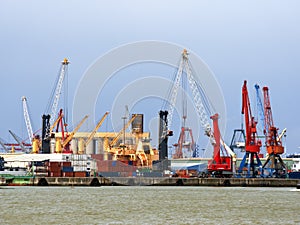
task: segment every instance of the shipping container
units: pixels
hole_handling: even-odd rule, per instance
[[[62,167],[62,172],[73,172],[73,167],[69,166],[65,167]]]
[[[76,171],[78,172],[74,172],[74,177],[86,177],[86,172],[84,171]]]
[[[73,172],[62,172],[62,176],[65,177],[73,177]]]

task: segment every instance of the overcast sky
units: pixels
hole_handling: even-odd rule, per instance
[[[8,132],[9,128],[23,138],[27,137],[22,111],[21,96],[27,96],[32,121],[35,131],[41,127],[41,116],[45,111],[62,59],[66,57],[71,61],[68,74],[68,101],[71,109],[76,90],[83,75],[90,65],[99,57],[114,48],[132,42],[147,40],[156,40],[174,43],[191,50],[203,60],[214,74],[220,85],[224,95],[227,112],[227,127],[225,137],[226,142],[230,142],[234,129],[241,127],[241,89],[244,79],[248,80],[248,90],[254,95],[254,83],[269,87],[275,125],[281,130],[287,128],[286,146],[289,153],[299,151],[300,121],[299,87],[300,81],[300,1],[295,1],[183,1],[71,1],[31,1],[1,0],[0,5],[0,34],[1,96],[0,137],[8,141],[12,141]]]

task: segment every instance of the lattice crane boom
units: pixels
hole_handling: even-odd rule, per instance
[[[184,50],[183,55],[183,59],[185,68],[187,75],[188,80],[192,93],[196,110],[200,120],[200,123],[205,133],[210,139],[211,143],[214,145],[216,142],[210,126],[208,118],[209,118],[205,110],[204,106],[202,102],[201,95],[198,89],[197,84],[193,76],[189,65],[188,58],[188,54],[186,50]]]
[[[256,85],[254,86],[256,91],[256,104],[258,116],[260,118],[258,118],[261,124],[262,130],[266,129],[265,128],[265,119],[264,108],[261,94],[260,87],[258,84],[254,84]]]
[[[174,110],[176,102],[178,92],[180,84],[180,81],[182,76],[184,64],[184,62],[183,57],[180,62],[178,70],[176,76],[174,84],[172,87],[171,93],[170,104],[168,112],[168,127],[171,128],[173,117]]]
[[[25,122],[28,135],[30,141],[32,141],[32,140],[34,137],[33,131],[30,118],[27,105],[27,99],[24,95],[22,98],[23,111],[24,117]]]
[[[69,63],[68,59],[65,58],[62,62],[62,64],[58,81],[55,89],[55,93],[53,103],[51,109],[50,119],[50,123],[51,125],[54,121],[54,119],[57,114],[58,105],[62,89],[63,85],[63,83],[67,69]]]
[[[284,152],[284,148],[280,139],[278,135],[278,128],[275,127],[274,124],[271,107],[268,87],[263,87],[264,99],[264,103],[265,123],[265,128],[266,142],[267,150],[268,154],[281,154]]]

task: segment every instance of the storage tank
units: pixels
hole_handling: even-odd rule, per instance
[[[86,154],[94,154],[95,150],[94,151],[95,147],[94,140],[92,140],[86,147]]]
[[[73,152],[73,154],[77,154],[78,152],[78,140],[75,138],[73,138],[71,142],[71,149]]]

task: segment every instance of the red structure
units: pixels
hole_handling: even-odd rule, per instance
[[[262,165],[260,160],[258,156],[259,152],[260,152],[261,142],[257,137],[257,131],[256,127],[257,123],[252,115],[251,110],[249,97],[247,87],[247,81],[244,81],[244,84],[242,88],[242,114],[244,115],[245,121],[245,135],[246,133],[245,142],[245,154],[241,163],[238,172],[241,176],[244,169],[245,168],[247,168],[247,172],[246,177],[255,177],[257,176],[259,171],[256,169],[258,168]],[[256,158],[256,163],[255,161]]]
[[[281,139],[278,135],[278,128],[275,127],[274,124],[271,107],[268,87],[263,87],[264,101],[264,106],[265,122],[264,133],[266,137],[266,148],[268,155],[268,157],[266,161],[263,166],[264,169],[268,169],[269,171],[268,176],[270,176],[281,177],[286,175],[286,167],[283,161],[280,156],[280,155],[284,153],[284,148],[282,145]]]
[[[213,121],[213,133],[215,141],[213,148],[214,147],[213,159],[208,161],[208,172],[216,176],[225,176],[225,171],[230,172],[232,172],[232,159],[231,157],[226,150],[221,152],[222,148],[221,147],[221,136],[218,123],[219,116],[220,115],[216,114],[210,117]],[[228,173],[229,176],[232,173]]]

